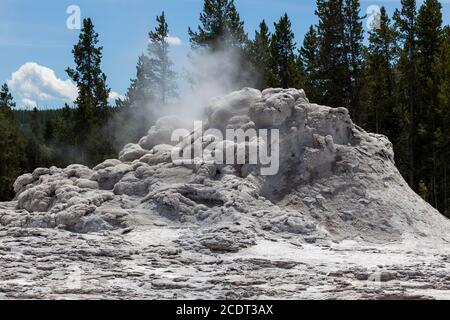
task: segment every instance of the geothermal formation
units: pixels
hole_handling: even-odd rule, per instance
[[[17,195],[14,201],[0,204],[0,298],[42,298],[93,299],[97,298],[194,299],[409,298],[450,298],[450,222],[410,189],[396,168],[392,146],[386,137],[366,132],[353,124],[346,109],[321,106],[309,102],[303,90],[269,89],[263,91],[247,88],[211,101],[206,110],[205,129],[271,129],[279,130],[279,169],[276,175],[263,175],[259,164],[217,164],[198,161],[191,164],[175,164],[172,159],[175,143],[170,140],[173,130],[184,127],[182,121],[173,117],[161,118],[137,144],[127,144],[116,159],[110,159],[92,168],[76,164],[65,168],[41,168],[18,178],[14,186]],[[205,136],[191,130],[184,143],[197,141],[204,146],[222,143],[211,135]],[[262,145],[266,142],[257,139],[243,143]],[[227,147],[238,142],[227,141]]]

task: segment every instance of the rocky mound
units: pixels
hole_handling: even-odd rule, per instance
[[[366,132],[353,124],[346,109],[321,106],[309,102],[303,90],[269,89],[262,91],[246,88],[223,97],[213,99],[206,110],[207,121],[202,130],[214,128],[225,134],[226,129],[278,129],[279,169],[276,175],[262,175],[260,164],[217,164],[202,160],[187,164],[175,164],[171,157],[177,144],[170,139],[173,131],[184,126],[181,120],[171,117],[161,118],[137,144],[129,144],[119,153],[119,159],[108,160],[91,169],[81,165],[72,165],[64,169],[54,168],[41,168],[19,177],[15,183],[16,201],[2,205],[0,212],[0,224],[9,227],[34,228],[56,228],[78,233],[87,233],[111,230],[131,230],[145,221],[156,221],[187,230],[177,241],[184,247],[221,252],[235,252],[258,243],[258,239],[281,235],[300,243],[311,243],[351,239],[361,241],[400,241],[412,238],[447,238],[450,223],[411,190],[396,169],[392,146],[386,137]],[[213,148],[231,148],[235,151],[252,143],[275,150],[270,141],[253,140],[241,142],[216,140],[214,135],[200,135],[198,129],[191,132],[184,140]]]
[[[450,276],[449,222],[410,189],[395,167],[392,145],[384,136],[367,133],[353,124],[346,109],[325,107],[310,103],[302,90],[269,89],[262,92],[248,88],[211,101],[205,113],[206,122],[200,127],[173,117],[161,118],[138,144],[129,144],[119,153],[119,159],[108,160],[91,169],[81,165],[72,165],[66,168],[41,168],[19,177],[15,183],[16,200],[0,204],[0,298],[41,299],[112,299],[201,299],[408,298],[416,299],[449,298]],[[228,130],[270,132],[271,135],[222,140]],[[268,150],[272,161],[250,161],[256,150]],[[185,128],[179,140],[171,141],[175,129]],[[230,155],[231,162],[210,161],[224,155]],[[205,153],[194,153],[199,146]]]

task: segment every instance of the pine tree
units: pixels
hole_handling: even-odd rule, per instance
[[[321,94],[319,103],[336,107],[345,107],[349,108],[350,99],[349,92],[349,86],[347,53],[344,45],[345,27],[345,21],[343,11],[343,0],[317,0],[317,7],[316,14],[319,18],[318,29],[317,27],[320,46],[319,45],[318,64],[320,67],[318,71],[318,90]]]
[[[78,44],[75,45],[73,51],[76,66],[76,70],[69,68],[66,70],[71,79],[78,85],[79,93],[76,103],[78,107],[85,106],[99,114],[103,111],[108,108],[108,99],[110,91],[106,84],[106,75],[102,72],[101,67],[102,53],[103,47],[98,47],[98,33],[96,33],[91,18],[83,19],[83,28],[81,31]]]
[[[143,54],[139,57],[136,69],[136,78],[131,80],[131,84],[126,94],[125,99],[117,101],[118,113],[116,117],[116,126],[115,130],[119,145],[121,146],[132,141],[136,141],[144,135],[151,126],[158,114],[161,114],[161,110],[157,110],[177,96],[177,92],[176,73],[172,70],[173,64],[169,56],[169,45],[166,40],[169,35],[169,29],[164,12],[156,18],[158,25],[154,31],[149,32],[149,44],[147,50],[148,54]]]
[[[53,145],[54,151],[53,160],[58,167],[64,167],[72,163],[79,158],[79,149],[78,151],[75,144],[68,143],[73,140],[75,123],[75,115],[77,111],[73,109],[66,103],[63,108],[61,116],[56,119],[54,133]]]
[[[12,111],[12,110],[16,105],[10,92],[8,87],[5,83],[1,88],[0,93],[0,150],[0,200],[4,201],[11,200],[14,196],[14,192],[12,186],[15,180],[23,171],[25,158],[25,154],[23,140],[18,123]]]
[[[247,35],[244,30],[244,22],[241,21],[240,16],[236,8],[233,0],[205,0],[204,3],[203,11],[200,15],[200,24],[196,33],[190,27],[188,31],[190,37],[190,41],[193,48],[203,47],[213,51],[226,48],[236,48],[243,49],[247,41]]]
[[[445,26],[442,32],[442,39],[439,53],[435,61],[433,68],[433,72],[435,75],[435,80],[438,84],[436,116],[439,117],[441,126],[440,129],[435,131],[435,141],[438,157],[438,176],[440,177],[439,184],[439,208],[448,218],[450,215],[450,163],[448,160],[450,157],[450,126],[448,125],[450,122],[450,26]]]
[[[316,28],[314,26],[310,26],[310,27],[304,38],[303,45],[300,50],[300,58],[301,62],[305,75],[305,79],[304,84],[307,95],[311,101],[315,102],[320,101],[320,91],[317,89],[320,87],[319,78],[319,64],[318,60],[319,52],[319,39]]]
[[[294,40],[294,34],[292,30],[291,22],[286,12],[285,14],[278,22],[274,24],[275,27],[275,31],[272,37],[270,49],[271,49],[271,60],[272,72],[275,76],[275,82],[270,85],[277,87],[289,88],[298,86],[301,80],[301,73],[297,64],[295,52],[296,44]]]
[[[30,135],[28,138],[26,153],[27,151],[27,171],[31,172],[42,164],[42,152],[41,147],[43,143],[38,116],[38,109],[35,107],[32,112],[30,127]]]
[[[360,4],[359,0],[345,0],[343,5],[344,23],[344,43],[343,43],[346,53],[347,73],[347,77],[349,93],[349,105],[352,117],[357,123],[362,124],[364,115],[361,104],[361,98],[362,82],[361,80],[363,68],[363,44],[364,36],[362,22],[363,17],[360,16]]]
[[[55,138],[56,122],[56,120],[54,119],[48,119],[45,123],[43,133],[43,139],[45,144],[49,145],[53,143]]]
[[[119,99],[115,102],[118,109],[115,120],[115,130],[118,146],[122,147],[123,145],[132,141],[136,141],[145,135],[155,118],[155,111],[150,107],[157,99],[155,98],[154,87],[151,83],[149,74],[150,66],[150,60],[147,55],[143,54],[139,56],[136,68],[136,78],[132,80],[124,99]]]
[[[151,84],[149,72],[150,68],[150,60],[145,54],[141,54],[138,59],[138,62],[136,68],[136,78],[131,80],[131,84],[127,92],[124,100],[120,100],[118,106],[131,107],[136,107],[140,105],[144,105],[156,99],[153,90],[154,89]]]
[[[113,150],[111,141],[108,130],[105,130],[110,113],[108,105],[108,99],[110,91],[106,84],[106,76],[101,69],[102,52],[103,48],[98,46],[98,34],[95,32],[92,20],[89,18],[83,20],[83,27],[79,37],[79,41],[74,47],[73,51],[76,69],[68,68],[66,71],[70,78],[77,84],[78,90],[78,96],[75,102],[77,109],[75,113],[74,135],[76,147],[80,149],[81,155],[80,160],[82,163],[91,164],[101,161],[106,157],[112,156]]]
[[[154,91],[158,99],[162,104],[166,104],[169,98],[176,96],[177,91],[176,78],[176,73],[172,70],[173,64],[169,56],[169,45],[166,38],[169,36],[169,31],[164,12],[162,14],[156,18],[158,25],[155,30],[149,33],[149,37],[150,39],[148,47],[148,52],[150,59],[148,66],[149,67],[148,74],[149,80],[155,89]]]
[[[427,199],[432,205],[438,208],[441,207],[442,201],[440,199],[438,163],[439,157],[438,152],[439,150],[437,138],[442,132],[444,126],[449,125],[442,122],[442,117],[440,114],[440,107],[437,99],[439,87],[438,79],[433,69],[435,62],[438,58],[442,39],[442,20],[441,5],[438,0],[426,0],[420,9],[417,18],[417,50],[418,48],[417,61],[418,79],[420,84],[418,94],[419,108],[417,112],[418,116],[418,153],[422,154],[419,174],[421,179],[427,187],[429,193]]]
[[[418,192],[419,179],[416,173],[417,167],[421,160],[419,159],[420,155],[417,150],[417,145],[418,141],[417,136],[418,91],[417,72],[417,21],[416,0],[401,0],[401,10],[395,10],[394,17],[398,39],[402,47],[397,68],[400,75],[398,80],[399,86],[399,103],[403,111],[407,118],[406,136],[408,137],[408,151],[405,156],[409,161],[406,176],[411,188]]]
[[[13,100],[12,94],[10,93],[8,85],[6,83],[2,85],[0,93],[0,111],[9,111],[13,109],[16,105],[14,101]]]
[[[189,27],[188,34],[189,32],[191,46],[194,50],[194,54],[190,58],[198,59],[195,63],[202,63],[200,60],[212,58],[225,60],[223,64],[216,64],[208,69],[208,76],[219,78],[225,74],[230,75],[220,84],[230,90],[236,90],[245,86],[254,86],[256,76],[251,73],[252,69],[251,60],[248,55],[249,49],[249,41],[244,29],[244,23],[241,19],[233,0],[204,0],[203,12],[200,15],[200,24],[195,32]],[[195,86],[206,81],[204,75],[193,70],[189,76],[191,85]],[[232,69],[230,72],[230,67],[227,63],[232,64]]]
[[[274,82],[272,70],[270,66],[271,60],[271,50],[270,46],[271,42],[271,34],[267,25],[263,19],[259,26],[259,30],[256,31],[254,40],[249,43],[247,56],[248,56],[253,68],[255,69],[258,76],[258,82],[256,85],[259,89],[263,89],[267,88],[270,84]]]
[[[396,53],[395,33],[390,20],[384,7],[382,7],[380,13],[380,23],[379,28],[372,29],[369,33],[369,42],[367,58],[367,74],[369,97],[369,127],[373,131],[387,135],[393,143],[398,137],[399,120],[401,116],[396,107],[395,85],[394,72],[394,64]]]
[[[361,104],[362,97],[363,53],[363,38],[362,18],[360,14],[360,4],[358,0],[317,0],[317,7],[316,14],[319,19],[317,34],[319,49],[317,53],[317,74],[315,75],[317,90],[321,94],[318,98],[320,103],[337,107],[344,107],[348,108],[354,120],[358,123],[362,122],[363,116],[363,110]],[[313,35],[311,29],[307,41],[311,41]]]

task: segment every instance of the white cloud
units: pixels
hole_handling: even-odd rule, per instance
[[[170,36],[169,34],[166,38],[166,42],[170,45],[177,46],[182,45],[182,40],[179,38],[175,36]]]
[[[24,106],[33,108],[42,102],[50,102],[59,101],[71,103],[77,98],[78,92],[76,85],[69,79],[65,80],[58,78],[53,70],[47,67],[38,64],[34,62],[27,62],[11,75],[11,79],[7,81],[8,85]],[[111,91],[109,97],[111,103],[120,98],[125,98],[115,91]]]
[[[34,62],[27,62],[11,75],[11,79],[7,82],[9,87],[22,97],[22,102],[25,98],[28,103],[33,100],[42,101],[61,100],[65,102],[71,102],[77,98],[77,87],[70,79],[64,80],[58,78],[52,69],[42,66]]]
[[[21,102],[25,107],[32,108],[37,107],[37,102],[33,100],[27,98],[23,98],[22,100],[21,98]]]
[[[114,91],[111,91],[109,95],[109,99],[113,102],[118,99],[122,99],[122,100],[126,98],[122,95]]]

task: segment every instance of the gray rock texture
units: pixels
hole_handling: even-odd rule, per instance
[[[92,169],[81,165],[72,165],[66,168],[41,168],[18,178],[14,185],[16,196],[14,201],[0,204],[0,298],[201,298],[401,298],[449,298],[450,276],[449,221],[412,191],[397,170],[391,144],[385,136],[368,133],[353,124],[346,109],[321,106],[309,102],[303,90],[269,89],[262,91],[247,88],[210,101],[205,113],[208,118],[203,129],[217,129],[224,134],[226,129],[279,129],[279,172],[275,175],[261,175],[262,164],[217,164],[202,160],[187,164],[173,163],[171,156],[176,147],[170,136],[175,129],[184,127],[185,122],[173,117],[161,118],[137,144],[127,144],[116,159],[107,160]],[[183,141],[185,147],[194,141],[215,150],[237,150],[253,145],[275,149],[270,140],[220,141],[216,135],[201,136],[198,131],[192,131]]]

